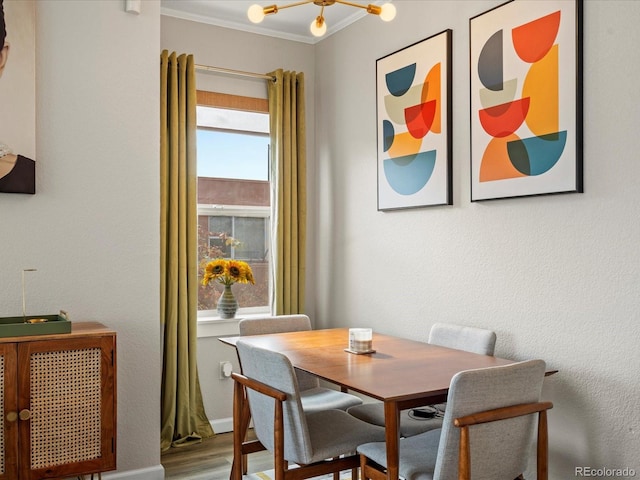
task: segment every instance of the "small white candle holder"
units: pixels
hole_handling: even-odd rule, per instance
[[[349,342],[348,347],[344,350],[350,353],[358,354],[375,353],[372,343],[373,336],[373,332],[371,328],[349,328]]]

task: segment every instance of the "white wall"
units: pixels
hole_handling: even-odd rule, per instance
[[[159,329],[159,165],[159,1],[143,1],[143,13],[137,16],[125,13],[123,0],[88,1],[37,1],[37,137],[37,192],[35,196],[0,194],[0,316],[21,315],[20,273],[25,266],[39,269],[28,275],[28,311],[34,314],[67,310],[72,321],[99,321],[117,331],[118,472],[146,469],[141,479],[162,478],[159,444],[159,390],[160,368]]]
[[[550,479],[559,480],[574,478],[574,467],[631,467],[640,473],[640,412],[637,406],[640,394],[638,337],[640,333],[640,220],[639,166],[637,149],[638,93],[637,87],[640,2],[586,0],[584,12],[584,141],[585,193],[470,203],[468,19],[497,5],[502,1],[435,0],[429,1],[396,1],[398,16],[387,25],[374,18],[364,19],[316,45],[316,116],[317,203],[310,206],[318,214],[317,282],[315,319],[318,326],[371,326],[377,331],[426,340],[431,323],[441,321],[492,328],[498,332],[497,356],[519,359],[539,357],[561,372],[546,381],[545,396],[556,404],[550,415]],[[453,29],[453,169],[454,205],[383,213],[376,210],[375,60],[448,28]]]
[[[196,64],[220,67],[229,69],[259,73],[266,73],[280,68],[304,73],[307,108],[307,117],[309,178],[315,178],[313,154],[315,148],[314,137],[315,126],[314,111],[314,49],[310,45],[243,32],[171,17],[161,16],[161,48],[180,53],[192,53]],[[232,405],[232,379],[219,380],[219,362],[232,360],[234,368],[238,372],[237,355],[233,349],[220,343],[216,337],[223,335],[237,335],[237,320],[199,329],[198,354],[198,367],[206,413],[217,432],[228,431],[231,427]],[[197,89],[236,95],[267,98],[266,81],[262,79],[198,72],[196,83]],[[315,223],[314,214],[310,212],[309,225]],[[309,295],[308,305],[314,305],[313,295]],[[314,240],[311,236],[309,249],[314,250]],[[313,288],[314,278],[310,275],[309,284]],[[315,194],[312,187],[309,194]]]

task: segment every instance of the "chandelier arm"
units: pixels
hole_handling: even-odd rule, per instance
[[[335,0],[335,3],[337,3],[358,8],[365,9],[369,13],[375,14],[379,15],[382,8],[375,5],[370,4],[368,5],[364,5],[351,2],[343,0]]]
[[[276,6],[276,11],[288,8],[302,5],[306,4],[311,3],[314,1],[312,0],[304,0],[306,1],[302,1],[285,5],[280,6]]]

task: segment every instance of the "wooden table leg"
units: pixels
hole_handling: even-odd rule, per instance
[[[387,480],[398,480],[399,476],[399,446],[400,430],[399,426],[400,422],[400,413],[397,403],[392,401],[384,402],[385,426],[385,435],[387,454]]]

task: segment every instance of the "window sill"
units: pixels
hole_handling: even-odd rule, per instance
[[[258,312],[254,311],[249,312],[239,312],[235,318],[231,319],[223,319],[215,315],[205,316],[207,315],[198,316],[197,327],[197,337],[201,338],[227,336],[239,335],[238,324],[238,320],[245,318],[255,318],[270,315],[270,311]]]

